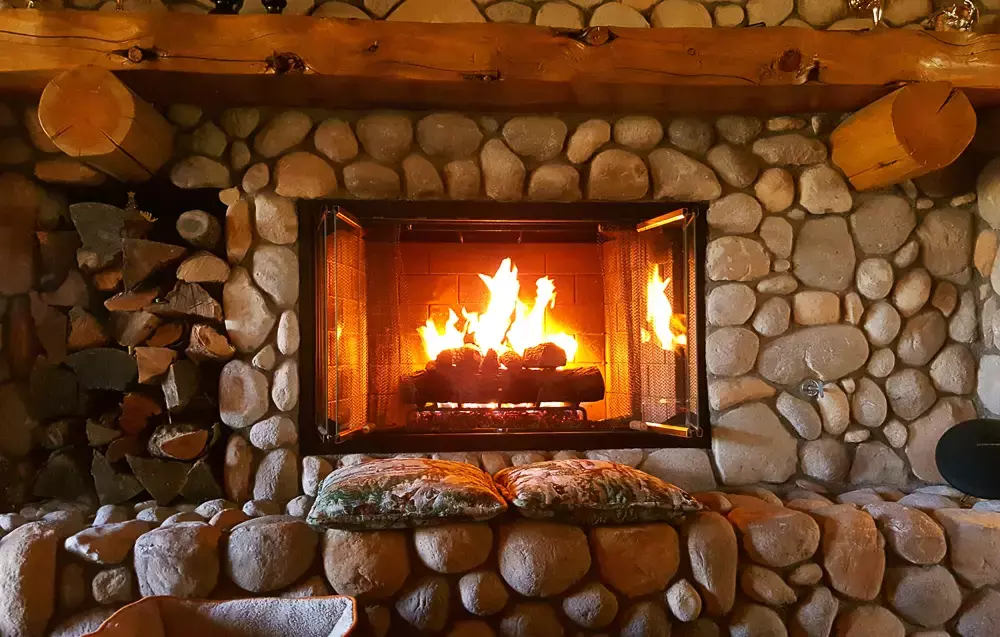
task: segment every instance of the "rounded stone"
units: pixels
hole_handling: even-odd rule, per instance
[[[268,410],[268,382],[264,375],[242,360],[235,359],[228,362],[223,368],[219,378],[219,407],[220,417],[224,424],[237,429],[248,427],[262,417]]]
[[[995,628],[1000,621],[1000,594],[991,589],[987,588],[970,597],[969,603],[963,611],[955,625],[955,631],[961,637],[991,637],[996,633]],[[926,637],[941,637],[938,635],[929,635]]]
[[[973,248],[973,231],[972,216],[969,211],[958,208],[933,209],[925,215],[916,233],[921,246],[924,267],[934,276],[941,277],[958,274],[968,267]]]
[[[356,124],[355,128],[357,137],[366,152],[377,161],[386,162],[397,162],[401,160],[408,154],[413,142],[413,127],[408,117],[401,114],[384,113],[369,115],[361,118]]]
[[[529,157],[538,161],[545,161],[555,158],[562,150],[568,131],[566,124],[560,119],[556,117],[532,116],[519,116],[508,120],[502,130],[503,138],[514,152],[522,156]]]
[[[523,163],[501,139],[491,139],[485,143],[480,153],[480,160],[486,195],[491,199],[498,201],[516,201],[521,199],[526,171]]]
[[[935,387],[938,391],[955,394],[970,394],[975,390],[976,382],[976,360],[967,347],[952,343],[943,348],[930,365],[930,376]]]
[[[838,324],[804,328],[766,343],[761,349],[758,359],[758,372],[766,379],[778,384],[787,385],[798,383],[807,378],[818,378],[823,380],[843,378],[863,366],[868,358],[869,346],[862,331],[851,325]]]
[[[799,436],[807,440],[815,440],[822,434],[822,419],[811,403],[783,391],[778,397],[776,405],[778,411],[793,427]]]
[[[899,313],[893,306],[886,302],[881,301],[872,304],[864,315],[863,328],[871,344],[877,347],[884,347],[889,345],[894,341],[900,330],[902,323]]]
[[[638,155],[621,149],[609,149],[599,153],[591,162],[587,188],[587,198],[592,199],[619,201],[640,199],[645,196],[649,188],[649,175],[645,163]]]
[[[706,367],[710,373],[719,376],[739,376],[747,373],[753,369],[757,356],[759,345],[759,339],[755,333],[743,327],[725,327],[714,331],[706,338]]]
[[[710,149],[706,156],[706,161],[726,183],[736,188],[748,188],[756,179],[759,169],[756,158],[742,147],[733,146],[728,144],[720,144]]]
[[[280,196],[293,198],[314,199],[326,197],[337,190],[337,179],[334,170],[325,160],[309,152],[300,151],[288,154],[281,157],[276,164],[274,172],[276,186],[274,191]]]
[[[785,259],[791,256],[794,238],[794,231],[790,223],[782,217],[766,217],[760,225],[760,235],[770,251],[776,256]]]
[[[708,122],[699,119],[682,117],[674,119],[669,124],[667,133],[670,143],[685,151],[700,155],[706,153],[711,146],[714,139],[714,129]]]
[[[307,114],[297,111],[284,111],[271,119],[255,136],[254,145],[257,153],[267,158],[276,157],[303,141],[312,127],[312,121]]]
[[[787,631],[779,615],[773,610],[765,606],[754,604],[741,604],[734,612],[730,620],[730,637],[749,637],[766,636],[783,637],[787,636]]]
[[[916,217],[910,201],[898,195],[877,195],[865,198],[850,218],[851,229],[863,253],[874,255],[887,255],[893,253],[903,245],[916,225]]]
[[[216,528],[204,523],[186,522],[153,530],[139,537],[134,548],[134,566],[141,595],[146,596],[166,595],[189,598],[206,598],[215,587],[218,580],[219,568],[218,544],[221,534]]]
[[[486,561],[491,552],[493,535],[489,525],[478,523],[464,523],[414,529],[414,542],[417,554],[427,567],[439,573],[459,573],[471,570]]]
[[[204,156],[197,155],[185,158],[174,165],[170,172],[170,178],[172,183],[179,188],[186,189],[213,188],[221,189],[230,187],[230,172],[228,167],[218,161]]]
[[[754,186],[754,191],[757,198],[768,212],[775,213],[783,211],[790,207],[794,201],[795,188],[794,179],[788,171],[782,168],[769,168],[761,173]]]
[[[947,339],[947,323],[943,316],[936,310],[929,310],[908,319],[900,333],[896,352],[899,360],[905,364],[917,367],[926,366],[940,350]]]
[[[845,479],[850,468],[850,460],[845,445],[833,438],[819,438],[821,439],[806,442],[800,449],[800,465],[803,472],[810,477],[822,481],[838,483]]]
[[[584,17],[580,10],[571,4],[564,2],[546,2],[539,8],[535,18],[535,24],[539,26],[574,29],[581,29],[584,25]]]
[[[798,133],[788,133],[765,138],[755,141],[752,147],[753,153],[759,156],[767,163],[773,165],[785,165],[800,166],[821,163],[827,158],[827,147],[821,140],[807,137]]]
[[[454,113],[435,113],[422,118],[417,124],[417,141],[423,151],[430,156],[440,156],[449,159],[457,159],[473,155],[478,148],[483,136],[477,124],[471,119],[463,115]]]
[[[653,181],[654,199],[667,199],[677,201],[712,201],[721,195],[721,185],[712,169],[698,161],[672,148],[658,148],[649,153],[648,160]]]
[[[590,542],[601,578],[613,588],[628,597],[633,598],[664,590],[679,566],[679,546],[677,533],[670,525],[658,523],[650,523],[630,526],[612,527],[596,527],[590,530]]]
[[[860,444],[856,447],[849,477],[851,484],[860,485],[893,486],[900,487],[905,486],[907,479],[906,464],[894,451],[880,441],[871,441]],[[870,433],[866,428],[858,432]]]
[[[570,137],[566,149],[567,159],[574,164],[580,164],[590,159],[597,150],[611,139],[611,125],[603,119],[591,119],[580,124]],[[562,3],[546,3],[539,13],[547,6]]]
[[[945,557],[947,546],[943,529],[927,514],[922,511],[892,502],[867,504],[864,509],[875,519],[891,550],[898,556],[911,563],[921,565],[929,565],[938,563]]]
[[[857,607],[839,616],[836,623],[837,631],[837,637],[870,637],[874,635],[881,637],[905,637],[905,628],[902,622],[890,611],[880,606],[872,605],[866,605]]]
[[[528,198],[533,200],[548,201],[575,201],[581,199],[580,180],[579,173],[572,165],[546,164],[533,171],[529,180],[528,191]]]
[[[744,549],[754,562],[774,568],[782,568],[811,558],[818,548],[820,539],[820,529],[816,522],[808,515],[799,511],[773,506],[753,507],[738,507],[729,513],[729,521],[741,532]]]
[[[258,126],[260,118],[260,113],[257,108],[247,107],[239,107],[237,108],[228,108],[222,112],[220,119],[223,129],[231,136],[241,139],[247,138]]]
[[[718,117],[715,121],[715,127],[719,135],[728,142],[735,144],[746,144],[757,138],[763,130],[763,124],[760,119],[752,116],[732,115]]]
[[[323,535],[322,550],[324,571],[327,579],[338,594],[354,596],[364,601],[371,601],[392,598],[402,586],[410,571],[406,535],[398,531],[361,531],[329,530]]]
[[[709,278],[714,281],[752,281],[766,276],[770,271],[770,257],[762,245],[753,239],[746,237],[729,236],[716,239],[710,242],[707,249],[707,263],[706,267]]]
[[[298,349],[300,341],[299,323],[296,314],[294,310],[285,310],[279,318],[276,341],[279,351],[284,355],[289,356],[295,354]]]
[[[576,624],[585,628],[597,629],[609,625],[614,619],[618,612],[618,601],[614,594],[599,582],[591,582],[563,599],[562,606],[564,613]]]
[[[256,448],[267,451],[282,447],[294,445],[298,440],[296,424],[288,416],[276,415],[261,421],[251,427],[249,439]]]
[[[620,637],[670,637],[671,627],[665,611],[656,603],[649,601],[643,601],[632,606],[623,613],[621,621]]]
[[[345,167],[343,172],[344,184],[347,189],[352,195],[361,199],[389,199],[397,197],[400,192],[400,177],[393,169],[371,161],[357,161]]]
[[[298,495],[298,459],[295,450],[278,448],[269,452],[261,459],[254,477],[253,495],[256,500],[273,500],[281,504],[285,503]]]
[[[268,515],[245,522],[234,527],[229,535],[224,565],[227,576],[239,587],[250,592],[260,593],[278,590],[289,586],[305,573],[313,562],[318,542],[317,533],[302,520],[288,516]]]
[[[451,161],[442,168],[448,196],[455,200],[474,199],[479,195],[481,175],[477,161],[470,159]]]
[[[395,605],[396,610],[406,622],[421,632],[440,632],[446,625],[449,615],[449,588],[447,580],[443,577],[434,575],[429,575],[418,580],[409,586],[398,595]]]
[[[753,313],[756,305],[756,296],[753,290],[746,285],[736,283],[718,286],[709,293],[707,304],[707,316],[710,323],[719,326],[726,326],[739,325],[745,323]]]
[[[796,471],[797,459],[796,440],[785,428],[768,406],[762,403],[749,403],[726,412],[719,417],[713,432],[712,451],[719,474],[725,484],[736,485],[764,482],[780,483],[788,479]]]
[[[637,115],[623,117],[615,122],[613,130],[613,137],[615,142],[626,147],[638,150],[646,150],[654,147],[662,140],[664,133],[662,124],[653,117]]]
[[[885,298],[892,290],[894,279],[894,273],[892,265],[886,260],[879,258],[870,258],[862,261],[858,266],[856,274],[856,289],[864,296],[869,299],[876,300]]]
[[[841,174],[826,164],[817,164],[804,169],[799,178],[799,204],[812,214],[820,215],[830,213],[841,213],[848,212],[852,205],[852,199],[850,191]]]
[[[501,528],[498,546],[498,558],[500,573],[509,586],[519,593],[529,597],[547,597],[561,593],[580,580],[590,567],[591,559],[586,537],[578,527],[547,522],[521,521]]]
[[[897,282],[893,294],[893,303],[904,317],[912,316],[925,306],[930,297],[931,289],[931,278],[928,272],[920,267],[906,272]]]
[[[475,615],[484,616],[496,614],[506,606],[509,595],[501,580],[495,573],[488,571],[480,571],[466,574],[459,581],[459,592],[462,603],[466,610]]]
[[[292,307],[298,299],[299,289],[299,268],[298,259],[294,251],[285,246],[263,245],[257,248],[252,257],[252,273],[254,281],[280,308]]]
[[[294,202],[272,192],[263,191],[256,194],[254,198],[255,218],[257,229],[263,239],[272,243],[285,245],[294,243],[298,237],[298,222]]]
[[[792,257],[795,277],[808,286],[823,290],[842,292],[849,287],[853,278],[855,266],[855,256],[854,245],[847,228],[847,224],[841,216],[807,220],[800,229]]]
[[[317,128],[314,134],[313,141],[316,148],[322,155],[339,164],[345,163],[356,157],[359,151],[359,144],[348,122],[338,119],[332,118],[323,121]]]
[[[763,216],[762,206],[752,196],[741,193],[734,193],[715,200],[709,205],[706,217],[709,225],[723,232],[733,234],[746,234],[754,232],[760,223]]]
[[[407,199],[413,200],[420,199],[431,199],[440,198],[444,192],[444,186],[441,178],[433,164],[424,156],[417,154],[410,154],[402,162],[406,195]]]
[[[934,404],[935,394],[933,386],[929,378],[922,371],[915,369],[902,369],[890,375],[886,381],[885,390],[890,406],[896,415],[906,420],[913,420],[928,410]]]
[[[813,586],[817,584],[822,580],[823,574],[822,567],[815,563],[809,563],[801,564],[788,574],[788,583],[798,586]]]
[[[692,28],[711,28],[713,24],[711,16],[706,8],[701,4],[693,0],[663,0],[652,10],[651,21],[653,26],[659,28],[681,27]]]
[[[774,606],[783,606],[793,603],[796,599],[795,591],[787,585],[779,574],[770,569],[751,564],[744,567],[740,580],[741,590],[754,601]]]
[[[505,637],[562,637],[564,632],[557,614],[549,604],[534,602],[517,603],[503,618],[500,623],[500,636]]]
[[[673,615],[680,621],[686,623],[694,621],[701,614],[702,606],[702,600],[696,588],[686,579],[682,578],[670,586],[666,593],[665,597],[668,607]]]
[[[905,450],[913,474],[924,481],[935,483],[945,482],[936,462],[936,449],[941,438],[945,432],[958,423],[976,418],[977,413],[972,401],[955,397],[947,397],[939,400],[930,411],[910,424],[908,440]],[[933,403],[933,395],[927,399],[927,403]]]
[[[888,406],[886,397],[879,386],[869,378],[863,377],[858,381],[857,390],[851,395],[851,411],[855,420],[864,426],[873,428],[881,426],[888,414]]]
[[[793,320],[800,325],[821,325],[839,322],[840,316],[840,299],[835,293],[810,290],[796,293],[792,301]]]
[[[785,299],[777,297],[767,300],[759,307],[752,321],[752,325],[759,334],[766,337],[777,336],[788,330],[791,313],[791,307]]]

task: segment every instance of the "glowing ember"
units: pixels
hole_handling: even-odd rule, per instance
[[[682,346],[686,344],[686,336],[682,325],[673,314],[672,306],[666,294],[666,288],[671,282],[671,278],[661,279],[658,267],[654,265],[651,270],[646,292],[647,302],[647,321],[661,346],[665,350],[672,350],[677,346]],[[652,339],[650,334],[645,328],[642,332],[642,342],[648,342]]]
[[[511,350],[523,355],[526,348],[548,342],[554,343],[566,352],[567,361],[573,361],[577,348],[576,339],[568,334],[547,332],[545,328],[545,315],[548,308],[555,306],[555,286],[553,281],[545,276],[536,280],[536,293],[533,305],[529,305],[519,300],[518,270],[512,263],[511,258],[503,259],[495,275],[478,274],[489,291],[489,300],[485,311],[481,314],[461,309],[465,322],[462,330],[458,328],[458,317],[452,309],[445,324],[440,329],[431,318],[418,330],[428,356],[434,360],[442,350],[460,347],[469,339],[485,354],[492,349],[499,355]]]

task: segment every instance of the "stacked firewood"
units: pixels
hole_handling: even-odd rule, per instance
[[[32,455],[42,456],[30,496],[71,499],[95,493],[101,504],[121,503],[145,492],[164,505],[180,496],[196,502],[219,497],[223,494],[205,458],[220,435],[216,395],[220,368],[235,353],[224,328],[222,308],[218,300],[231,268],[219,255],[221,232],[219,220],[204,211],[187,211],[173,223],[157,221],[130,202],[124,209],[101,203],[78,203],[68,207],[74,229],[37,232],[39,246],[35,288],[26,295],[13,297],[6,318],[4,355],[14,378],[27,381],[27,409],[36,424]]]
[[[569,403],[573,404],[602,400],[605,388],[603,376],[597,367],[565,368],[567,357],[565,351],[554,343],[548,342],[524,349],[523,356],[509,350],[499,356],[491,349],[484,355],[479,348],[471,344],[444,350],[422,370],[405,377],[400,385],[403,402],[420,406],[441,403],[478,404],[499,403],[522,404],[548,402]]]

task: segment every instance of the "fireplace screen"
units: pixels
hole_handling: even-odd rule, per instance
[[[694,210],[661,205],[380,203],[353,202],[320,210],[307,243],[314,254],[302,260],[315,287],[316,441],[337,444],[336,450],[394,451],[565,448],[707,445],[708,439],[699,364],[699,264],[703,259],[701,216]]]

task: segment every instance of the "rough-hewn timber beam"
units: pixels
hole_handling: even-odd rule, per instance
[[[199,16],[184,14],[111,14],[77,11],[50,12],[7,10],[0,25],[0,91],[38,93],[54,75],[81,64],[94,64],[116,72],[139,95],[154,102],[179,101],[313,105],[344,107],[391,106],[509,110],[790,111],[858,108],[906,82],[944,80],[965,91],[974,104],[1000,104],[1000,35],[947,34],[903,29],[858,33],[786,28],[756,29],[620,29],[574,33],[506,24],[454,25],[332,20],[293,16]]]

